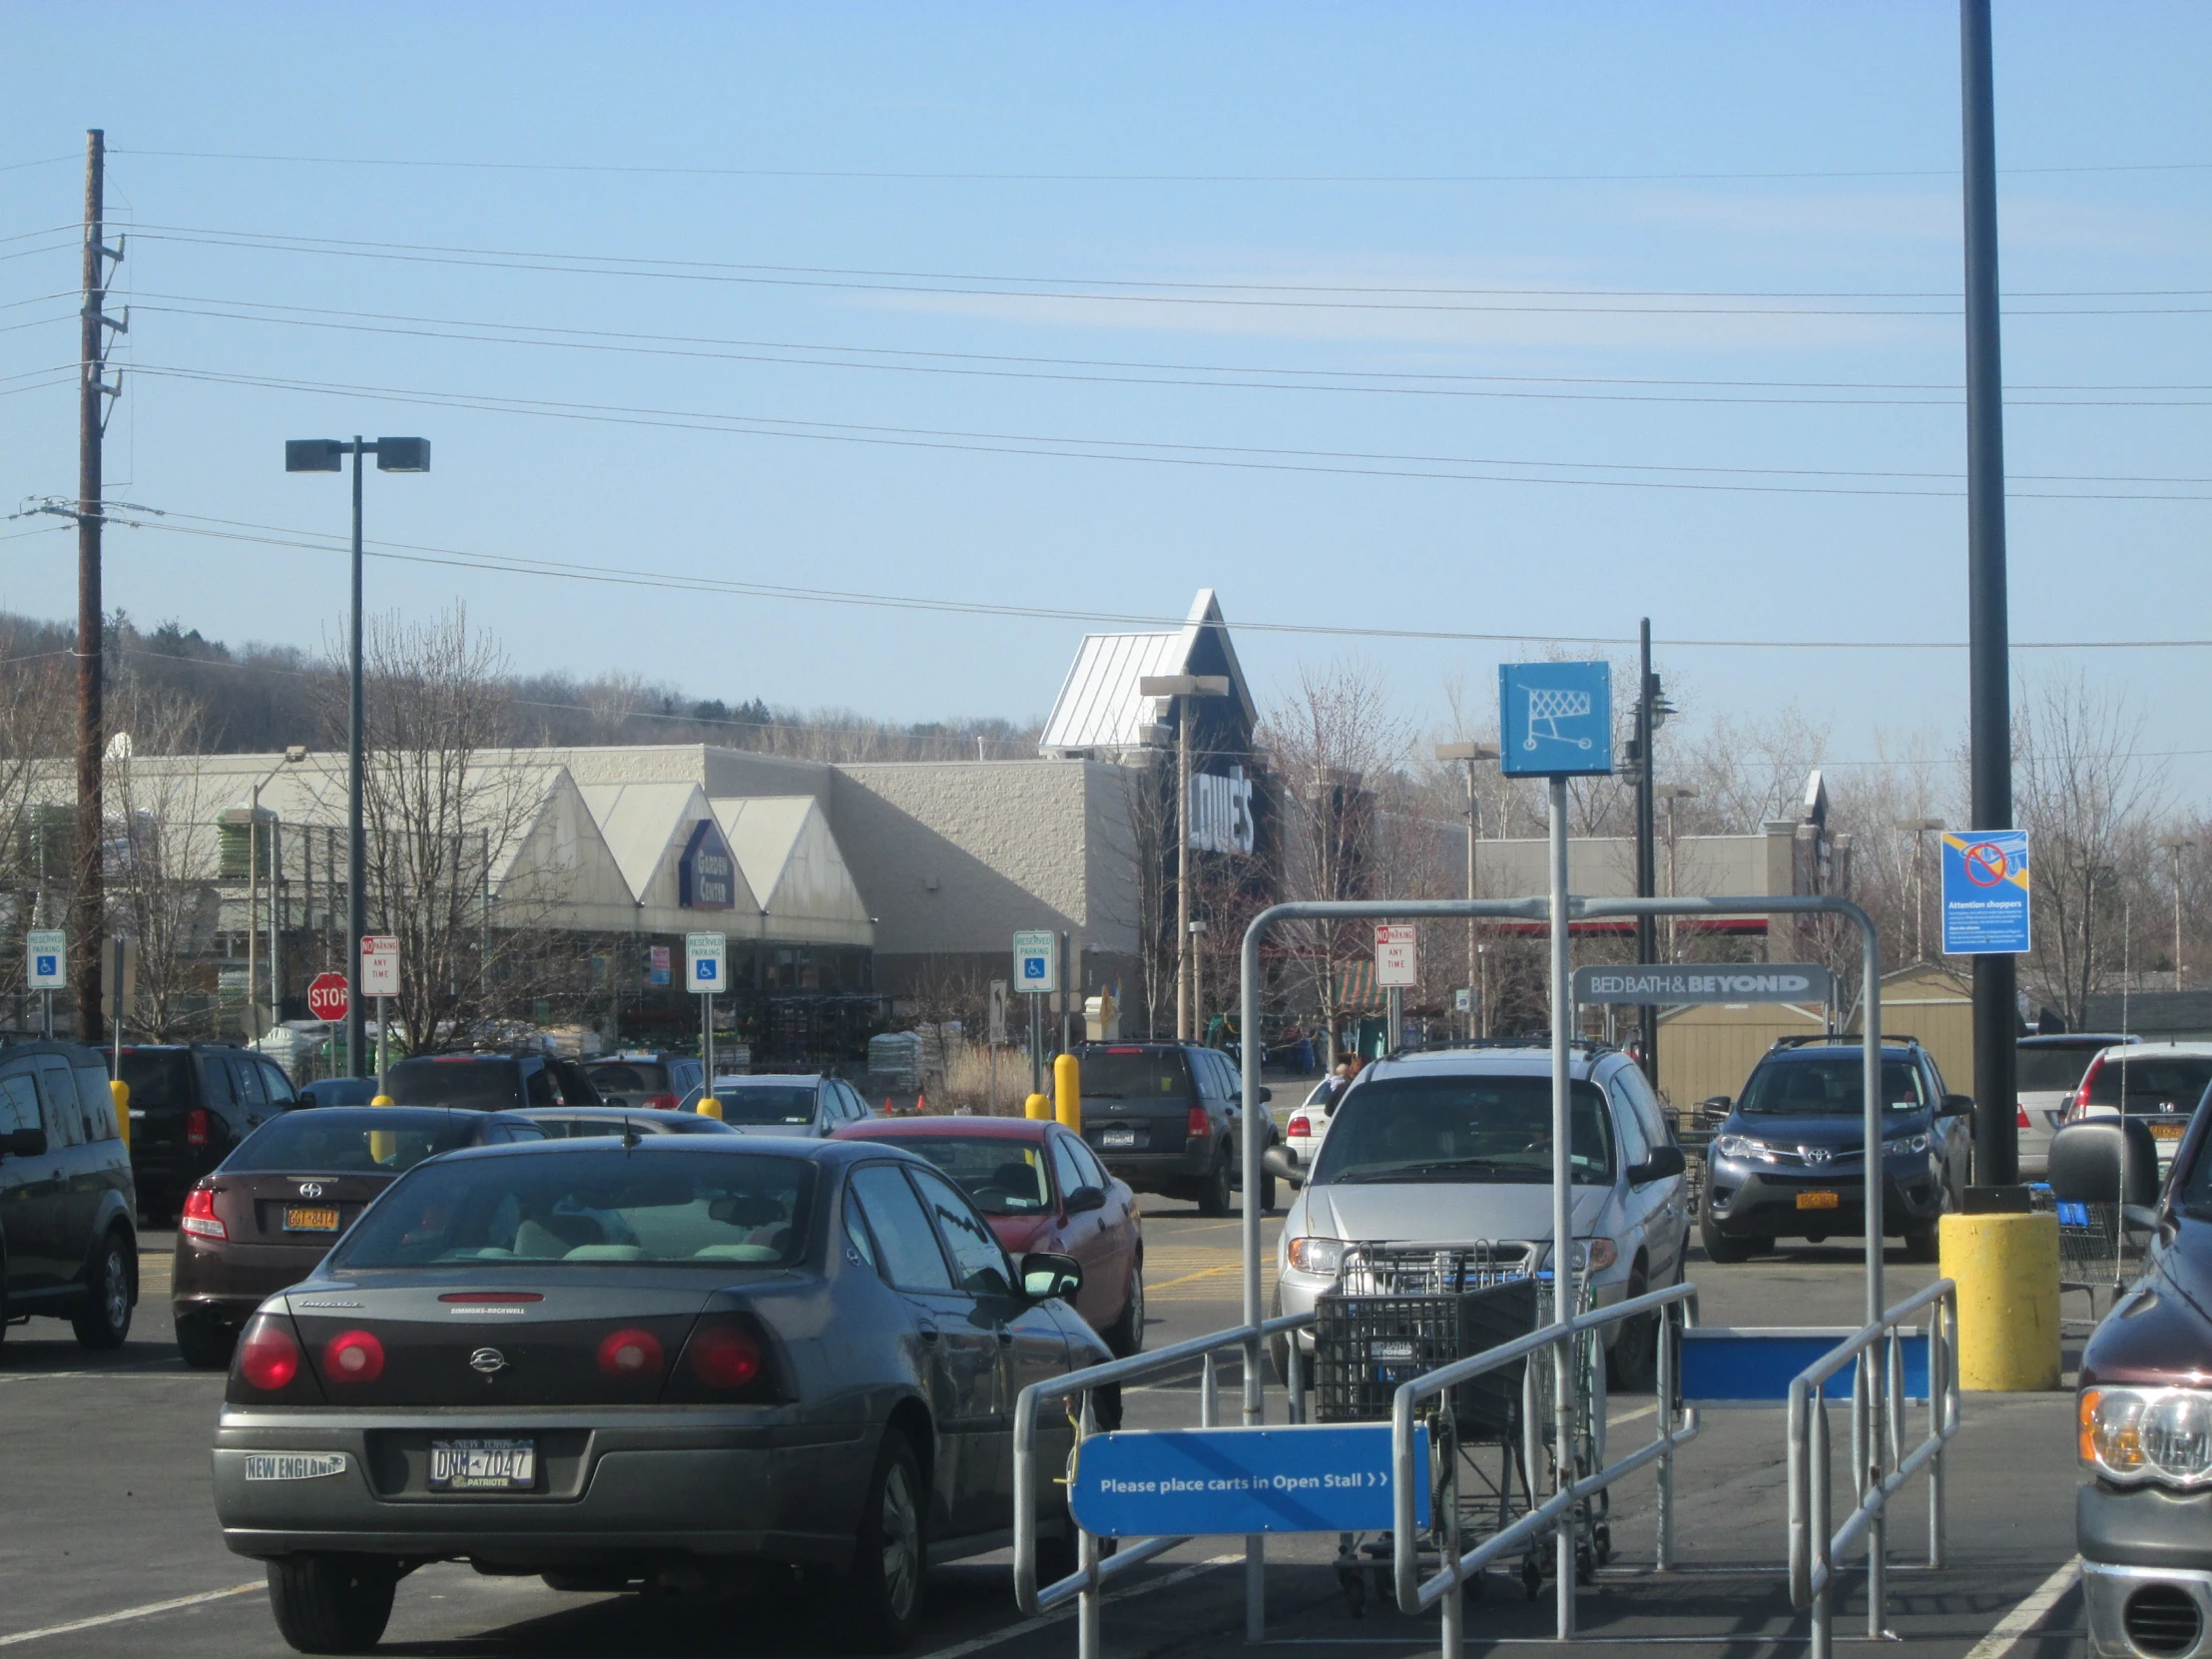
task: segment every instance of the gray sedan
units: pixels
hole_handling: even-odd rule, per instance
[[[426,1561],[463,1558],[492,1573],[536,1572],[559,1590],[738,1590],[798,1566],[818,1570],[848,1641],[874,1651],[904,1646],[919,1625],[924,1564],[1005,1546],[1012,1517],[1011,1405],[1024,1385],[1109,1359],[1105,1345],[1067,1304],[1081,1277],[1071,1257],[1027,1255],[1017,1270],[961,1190],[926,1162],[886,1144],[705,1136],[547,1142],[465,1152],[424,1162],[390,1187],[307,1281],[264,1303],[239,1342],[213,1450],[215,1505],[231,1550],[268,1561],[273,1609],[283,1637],[301,1652],[361,1652],[381,1636],[399,1578]],[[1046,1554],[1073,1570],[1063,1487],[1039,1489]],[[1064,1463],[1067,1431],[1040,1466]]]

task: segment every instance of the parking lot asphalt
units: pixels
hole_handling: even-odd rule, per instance
[[[86,1355],[59,1320],[13,1327],[0,1349],[0,1645],[45,1659],[137,1652],[250,1659],[288,1653],[271,1620],[261,1568],[224,1550],[208,1496],[208,1451],[222,1379],[184,1370],[170,1342],[167,1233],[147,1235],[143,1295],[131,1343],[114,1355]],[[1910,1659],[2053,1659],[2083,1651],[2079,1595],[2066,1573],[2073,1554],[2070,1394],[1969,1396],[1950,1460],[1946,1567],[1894,1571],[1890,1631]],[[1681,1646],[1730,1655],[1802,1652],[1805,1618],[1791,1611],[1784,1579],[1783,1430],[1780,1410],[1713,1411],[1677,1466],[1679,1573],[1651,1575],[1653,1478],[1636,1474],[1612,1495],[1615,1560],[1579,1597],[1583,1646],[1591,1652]],[[811,1604],[793,1592],[718,1604],[551,1592],[535,1578],[494,1578],[442,1563],[403,1580],[384,1651],[420,1655],[815,1653],[831,1651]],[[1117,1586],[1102,1619],[1107,1653],[1129,1659],[1242,1646],[1241,1539],[1197,1538]],[[1270,1540],[1268,1646],[1315,1659],[1384,1659],[1436,1650],[1436,1617],[1408,1618],[1369,1598],[1356,1618],[1334,1566],[1334,1536]],[[1229,1326],[1239,1319],[1238,1218],[1207,1220],[1186,1205],[1147,1200],[1149,1349]],[[1724,1268],[1692,1260],[1706,1324],[1857,1326],[1862,1302],[1861,1253],[1840,1243]],[[1074,1650],[1073,1618],[1024,1619],[1014,1607],[1005,1555],[933,1568],[917,1659]],[[1530,1604],[1517,1580],[1495,1574],[1467,1615],[1468,1647],[1506,1652],[1551,1637],[1551,1590]],[[1129,1427],[1188,1425],[1199,1420],[1195,1379],[1131,1390]],[[1926,1499],[1918,1487],[1907,1494],[1891,1531],[1894,1562],[1926,1561]],[[1616,1451],[1651,1421],[1650,1400],[1615,1395],[1609,1408]],[[1862,1578],[1845,1579],[1836,1628],[1847,1641],[1865,1632]],[[1887,1272],[1890,1302],[1934,1280],[1934,1268],[1904,1264],[1893,1249]],[[1281,1395],[1271,1389],[1269,1420],[1283,1421]]]

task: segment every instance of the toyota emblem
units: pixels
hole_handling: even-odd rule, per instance
[[[324,1189],[321,1183],[315,1182],[304,1182],[299,1185],[298,1196],[303,1199],[318,1199],[323,1196]]]
[[[1824,1164],[1830,1161],[1834,1155],[1833,1149],[1826,1147],[1800,1147],[1800,1153],[1808,1164]]]
[[[484,1347],[476,1350],[469,1357],[468,1364],[473,1369],[488,1378],[506,1368],[507,1362],[503,1354],[494,1348]]]

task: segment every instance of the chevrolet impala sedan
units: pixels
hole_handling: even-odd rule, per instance
[[[1032,1253],[1016,1268],[959,1186],[922,1160],[884,1143],[665,1136],[481,1148],[424,1161],[385,1191],[307,1281],[266,1301],[240,1337],[213,1451],[215,1503],[230,1549],[268,1562],[273,1609],[283,1637],[300,1652],[363,1652],[382,1635],[400,1579],[427,1561],[467,1560],[486,1572],[537,1573],[559,1590],[740,1590],[808,1567],[848,1644],[876,1652],[904,1646],[918,1628],[925,1563],[1005,1546],[1012,1523],[1011,1407],[1024,1385],[1107,1360],[1107,1348],[1068,1304],[1082,1277],[1072,1258]],[[1073,1570],[1063,1487],[1038,1492],[1053,1566]],[[1066,1430],[1041,1467],[1065,1462]]]

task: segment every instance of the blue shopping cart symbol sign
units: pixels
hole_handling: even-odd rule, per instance
[[[2030,949],[2030,890],[2028,837],[2026,830],[1953,830],[1940,835],[1942,951],[1947,954],[2024,953]]]
[[[1608,775],[1613,770],[1610,665],[1602,661],[1500,664],[1500,768],[1506,776]]]
[[[1389,1423],[1116,1432],[1084,1439],[1069,1491],[1077,1523],[1096,1536],[1121,1537],[1382,1530],[1394,1525]],[[1426,1425],[1416,1425],[1413,1452],[1416,1525],[1429,1525],[1429,1437]]]

